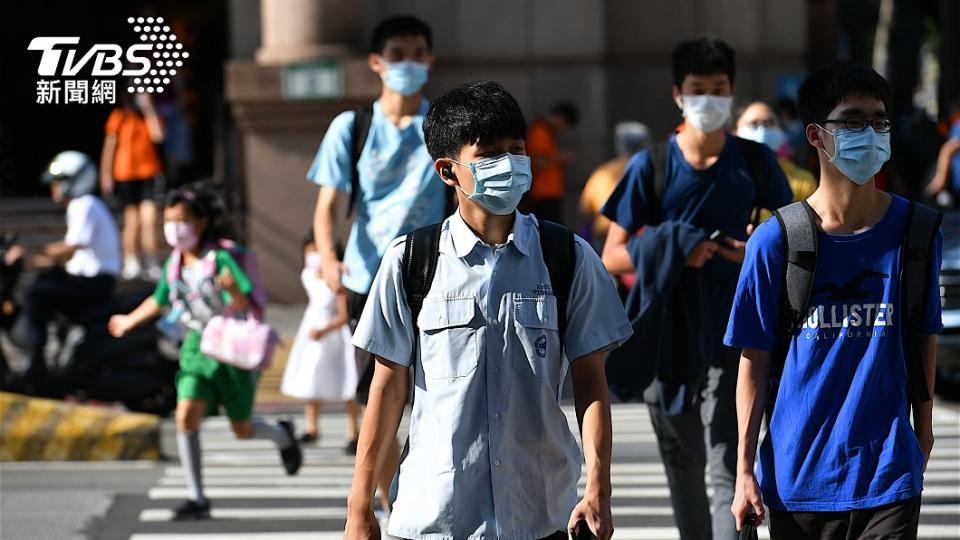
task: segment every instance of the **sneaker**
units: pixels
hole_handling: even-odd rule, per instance
[[[311,444],[316,443],[320,439],[319,435],[307,432],[303,434],[299,437],[299,442],[302,444]]]
[[[121,275],[124,280],[133,280],[139,278],[143,269],[136,257],[125,258],[122,270]]]
[[[162,276],[162,270],[160,266],[156,264],[153,264],[148,266],[144,269],[143,273],[140,277],[147,281],[154,282],[158,282]]]
[[[346,444],[344,448],[344,452],[349,455],[356,455],[358,447],[358,440],[351,440]]]
[[[173,521],[200,520],[210,518],[210,511],[211,505],[209,500],[199,502],[192,500],[187,500],[174,510]]]
[[[299,443],[296,437],[292,423],[287,420],[282,420],[277,423],[279,427],[285,431],[292,442],[290,445],[280,450],[280,455],[287,474],[291,476],[297,474],[302,465],[303,459],[303,454]]]

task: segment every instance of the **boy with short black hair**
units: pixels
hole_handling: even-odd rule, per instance
[[[799,88],[799,108],[809,144],[817,150],[820,163],[820,188],[806,200],[783,209],[757,229],[747,245],[746,257],[725,339],[726,344],[743,349],[737,391],[740,443],[738,452],[737,489],[732,509],[740,528],[751,509],[762,521],[765,503],[770,509],[770,530],[772,538],[916,538],[924,468],[933,445],[931,394],[935,367],[935,336],[942,328],[938,284],[942,237],[936,212],[875,188],[874,176],[890,157],[890,85],[869,67],[843,62],[817,70]],[[762,415],[767,408],[768,432],[760,448],[759,482],[753,472]],[[924,219],[927,223],[918,247],[913,241]],[[806,292],[798,286],[807,272]],[[913,428],[908,412],[913,405]]]
[[[531,183],[530,160],[525,154],[525,122],[517,102],[498,83],[486,82],[463,85],[433,102],[424,122],[425,139],[441,181],[457,190],[460,208],[439,227],[419,230],[394,242],[385,255],[353,342],[378,358],[360,439],[355,475],[349,501],[345,538],[380,538],[371,507],[375,480],[385,454],[383,446],[396,434],[408,395],[408,370],[413,368],[415,385],[408,452],[399,473],[397,498],[390,519],[389,534],[404,538],[566,538],[566,530],[583,521],[595,535],[607,540],[613,532],[610,510],[611,424],[602,353],[620,344],[631,332],[610,277],[588,244],[559,226],[516,212],[517,204]],[[581,454],[558,401],[566,371],[571,371],[587,466],[584,499],[576,503]],[[556,269],[558,253],[544,242],[559,230],[570,244],[568,267]],[[436,241],[428,255],[416,247],[426,236]],[[565,270],[569,280],[553,279]]]
[[[373,29],[367,66],[383,80],[380,97],[371,106],[344,112],[333,119],[307,174],[308,179],[319,186],[313,221],[313,231],[322,262],[321,269],[323,280],[334,292],[347,291],[351,327],[355,326],[363,309],[373,279],[385,250],[397,236],[426,225],[442,221],[450,197],[443,185],[436,181],[432,160],[423,141],[422,123],[429,104],[422,92],[434,60],[431,28],[419,18],[398,14],[382,21]],[[339,233],[335,230],[336,200],[348,193],[354,218],[344,254],[338,256],[335,247]],[[359,381],[356,398],[361,405],[365,402],[374,363],[373,358],[362,351],[357,351]],[[346,450],[355,453],[356,441],[349,441]]]
[[[722,40],[707,37],[679,44],[673,52],[673,99],[685,119],[681,131],[635,155],[601,213],[612,221],[603,252],[603,260],[611,274],[637,273],[637,281],[627,301],[637,334],[608,360],[608,376],[614,385],[632,384],[631,395],[642,394],[648,405],[668,479],[676,522],[682,538],[730,539],[736,536],[735,525],[727,510],[733,498],[736,455],[735,389],[738,351],[723,346],[720,338],[729,313],[749,226],[758,208],[775,209],[792,201],[791,190],[773,152],[762,145],[735,137],[723,129],[730,119],[736,70],[734,50]],[[708,500],[703,470],[708,469],[714,492]],[[635,376],[644,370],[650,371],[646,377]]]

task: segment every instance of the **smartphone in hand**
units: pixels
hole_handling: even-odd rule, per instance
[[[756,529],[757,525],[757,516],[751,507],[744,519],[744,522],[742,528],[738,534],[738,540],[757,540],[758,537]]]
[[[718,229],[710,233],[709,240],[715,242],[722,244],[726,244],[728,237],[722,230]]]
[[[568,530],[568,540],[592,540],[596,539],[585,520],[580,520],[573,529]]]

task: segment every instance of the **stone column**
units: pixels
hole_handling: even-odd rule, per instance
[[[373,101],[380,93],[380,79],[368,69],[365,51],[357,51],[355,45],[362,42],[362,3],[354,0],[261,0],[261,44],[253,60],[233,59],[226,64],[225,91],[237,129],[241,176],[245,197],[246,240],[258,255],[261,275],[272,302],[301,302],[306,298],[297,277],[303,264],[300,240],[310,225],[317,189],[305,176],[330,121],[339,113]],[[285,78],[292,70],[312,70],[312,65],[339,72],[340,90],[326,95],[302,95],[285,88]]]
[[[326,57],[341,57],[351,53],[361,29],[362,3],[355,0],[261,0],[261,46],[256,55],[257,64],[271,65],[301,62]]]

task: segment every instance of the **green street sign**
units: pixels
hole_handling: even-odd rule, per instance
[[[327,61],[302,64],[288,65],[283,67],[282,78],[282,95],[285,100],[334,100],[342,98],[344,93],[343,84],[343,74],[341,65],[334,61]]]

